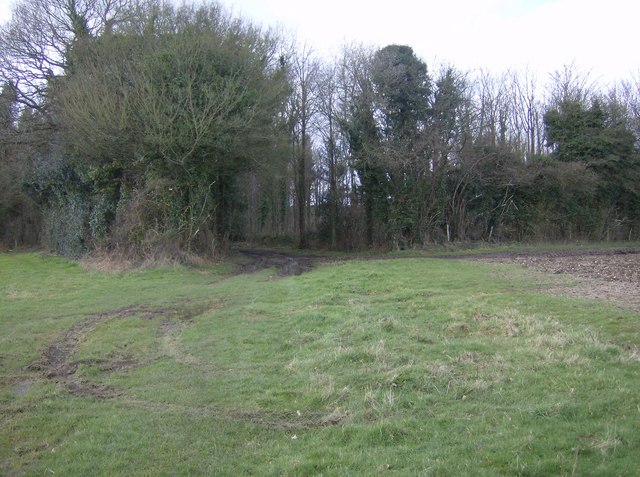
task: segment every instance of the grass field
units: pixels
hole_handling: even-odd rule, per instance
[[[640,315],[606,303],[565,298],[549,292],[567,278],[537,274],[514,267],[422,258],[328,263],[297,277],[277,277],[271,270],[235,275],[230,265],[104,273],[85,270],[72,261],[36,254],[1,254],[0,267],[0,475],[336,475],[636,476],[640,471]]]

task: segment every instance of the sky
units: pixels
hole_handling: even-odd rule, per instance
[[[9,0],[0,0],[0,22],[3,23],[7,21],[7,20],[11,18],[11,3],[13,3]]]
[[[572,63],[580,72],[589,73],[591,79],[605,84],[622,79],[637,78],[640,72],[638,24],[640,2],[634,0],[388,0],[384,2],[373,0],[319,0],[312,2],[301,0],[218,0],[234,13],[265,27],[280,28],[294,35],[321,55],[329,56],[338,52],[342,45],[355,42],[374,47],[381,47],[391,44],[405,44],[411,46],[419,57],[429,64],[451,64],[465,71],[485,70],[497,74],[509,69],[528,70],[544,81],[550,73]],[[10,3],[17,0],[0,0],[0,22],[10,19]]]
[[[580,71],[603,83],[634,77],[640,70],[638,31],[640,4],[637,0],[398,0],[325,0],[314,2],[295,0],[221,0],[234,12],[265,26],[279,26],[295,33],[299,41],[305,42],[321,54],[330,54],[339,50],[342,45],[352,42],[381,47],[390,44],[405,44],[411,46],[419,57],[428,63],[450,64],[466,71],[486,70],[498,74],[508,69],[529,70],[543,80],[552,72],[572,63]]]

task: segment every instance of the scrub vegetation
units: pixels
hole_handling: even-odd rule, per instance
[[[12,20],[0,26],[0,241],[7,248],[36,245],[72,259],[99,252],[141,263],[167,259],[184,263],[219,256],[235,241],[348,251],[412,249],[443,243],[514,241],[637,240],[640,235],[640,82],[637,78],[603,86],[570,65],[559,65],[547,82],[527,72],[466,72],[449,65],[428,64],[407,45],[392,44],[377,48],[347,44],[334,58],[323,58],[284,35],[235,17],[215,2],[175,5],[159,0],[21,0],[14,3]]]

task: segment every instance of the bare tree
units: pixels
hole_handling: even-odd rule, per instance
[[[296,202],[297,210],[298,242],[299,248],[307,247],[306,230],[306,219],[310,184],[308,180],[308,174],[310,163],[311,140],[310,131],[311,122],[317,111],[315,96],[317,92],[317,77],[320,65],[311,48],[305,45],[302,49],[291,56],[289,67],[291,84],[293,89],[289,104],[289,122],[292,139],[293,164]]]
[[[353,244],[373,246],[375,230],[374,209],[377,181],[375,175],[377,164],[375,157],[379,144],[374,114],[374,88],[371,76],[371,67],[374,51],[359,45],[351,45],[344,48],[339,60],[338,83],[338,115],[340,128],[347,144],[347,167],[348,185],[351,193],[349,198],[353,215],[362,207],[364,214],[364,231],[352,224],[351,233],[360,235],[353,237]]]
[[[482,71],[476,85],[477,90],[476,94],[477,98],[476,129],[476,140],[485,144],[495,146],[499,144],[503,145],[507,142],[509,108],[505,77],[504,76],[498,77],[492,75],[486,71]]]
[[[339,89],[338,68],[334,65],[326,65],[320,73],[320,85],[317,98],[318,108],[317,120],[318,124],[317,132],[322,139],[322,156],[326,173],[327,189],[326,198],[328,206],[329,234],[329,244],[331,248],[336,248],[338,240],[339,207],[341,194],[341,177],[345,168],[339,166],[344,155],[343,151],[345,143],[344,138],[341,133],[339,111]]]
[[[23,105],[45,113],[50,103],[47,99],[56,76],[67,73],[71,66],[72,51],[75,44],[111,32],[119,23],[131,18],[134,0],[23,0],[14,6],[11,20],[0,27],[0,81],[9,82],[15,86],[17,91],[17,101]]]
[[[575,64],[564,65],[561,70],[557,70],[551,74],[551,81],[548,86],[548,92],[547,107],[558,107],[564,103],[569,102],[573,102],[585,105],[599,89],[597,83],[593,80],[588,72],[579,71]]]
[[[624,81],[619,84],[616,89],[616,94],[619,101],[623,104],[625,108],[630,129],[634,132],[638,148],[640,148],[640,74],[630,80]]]
[[[531,157],[542,152],[544,133],[542,102],[539,97],[540,93],[535,75],[531,71],[527,70],[522,73],[514,72],[510,73],[510,84],[508,88],[511,92],[510,111],[512,139],[516,151]]]

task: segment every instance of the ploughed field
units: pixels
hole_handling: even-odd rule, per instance
[[[617,304],[640,311],[640,251],[636,248],[617,248],[608,250],[597,249],[520,253],[501,253],[478,256],[477,261],[488,263],[517,264],[525,268],[551,274],[563,274],[577,278],[571,285],[558,287],[556,291],[571,296],[608,300]]]

